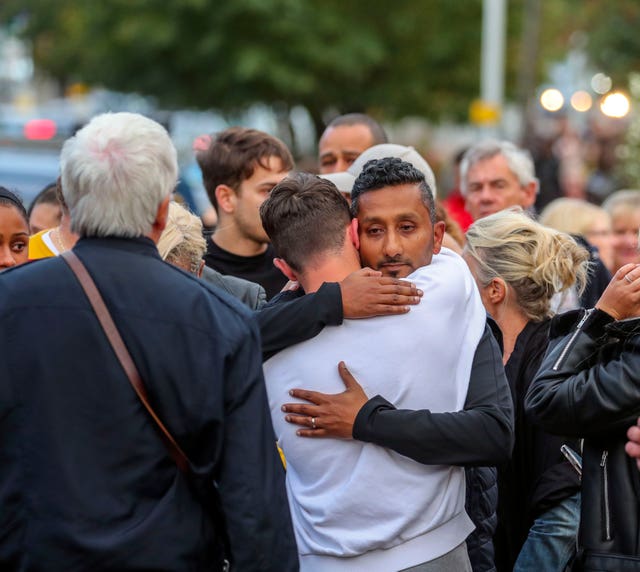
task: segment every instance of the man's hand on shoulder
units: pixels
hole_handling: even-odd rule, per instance
[[[282,406],[282,410],[286,413],[285,419],[290,423],[302,426],[296,433],[301,437],[327,437],[352,438],[355,419],[362,406],[368,401],[367,395],[349,371],[344,362],[340,362],[338,366],[339,373],[346,387],[344,392],[332,395],[300,389],[291,390],[292,397],[307,400],[310,404],[289,403]]]
[[[390,277],[383,277],[381,272],[368,268],[364,268],[351,274],[339,283],[341,291],[343,308],[343,314],[345,318],[362,318],[385,315],[407,313],[410,309],[410,305],[415,305],[420,302],[423,292],[410,282]]]

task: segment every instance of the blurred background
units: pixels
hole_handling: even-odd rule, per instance
[[[426,156],[436,172],[442,198],[453,185],[453,156],[485,134],[508,138],[532,150],[544,194],[585,198],[599,204],[614,189],[640,186],[640,33],[640,2],[636,0],[459,0],[454,2],[437,0],[170,0],[4,0],[0,5],[0,182],[21,192],[26,202],[56,175],[59,145],[94,114],[106,111],[138,111],[161,121],[169,129],[179,150],[183,195],[199,214],[207,207],[191,148],[194,137],[236,124],[255,127],[277,135],[290,145],[301,169],[316,169],[316,142],[326,123],[339,113],[366,112],[383,123],[393,142],[413,145]]]

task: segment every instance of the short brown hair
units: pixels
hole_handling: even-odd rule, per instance
[[[211,141],[207,149],[197,152],[196,158],[202,172],[203,182],[212,205],[217,209],[217,201],[215,197],[215,190],[218,185],[224,184],[237,191],[243,181],[251,177],[257,165],[267,168],[266,161],[271,157],[277,157],[282,161],[283,170],[287,171],[293,169],[294,163],[292,155],[286,145],[279,139],[261,131],[239,127],[233,127],[211,136]]]
[[[312,257],[329,252],[340,252],[344,243],[344,231],[351,221],[351,217],[348,203],[332,182],[307,173],[297,173],[287,177],[275,186],[267,200],[261,205],[260,212],[263,226],[279,256],[283,258],[293,270],[300,272],[304,270],[305,262]]]

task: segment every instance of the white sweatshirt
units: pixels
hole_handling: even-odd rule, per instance
[[[274,429],[287,460],[287,489],[300,557],[302,571],[382,571],[397,570],[438,558],[462,543],[474,527],[464,510],[465,492],[464,469],[460,467],[422,465],[394,452],[374,445],[351,440],[300,438],[295,433],[297,426],[286,423],[280,406],[293,400],[288,393],[291,388],[303,388],[337,394],[345,389],[336,366],[342,359],[370,397],[379,393],[399,408],[449,412],[462,410],[465,401],[473,357],[484,328],[486,315],[474,281],[463,259],[448,249],[442,249],[429,266],[419,269],[407,278],[425,292],[422,301],[407,314],[360,320],[346,320],[341,326],[327,327],[316,337],[279,353],[263,364]]]

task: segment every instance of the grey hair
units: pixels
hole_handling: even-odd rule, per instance
[[[521,186],[526,186],[532,182],[536,183],[536,194],[539,189],[539,182],[535,174],[535,169],[533,160],[529,152],[508,141],[501,141],[492,139],[488,139],[477,143],[468,149],[464,155],[460,165],[460,180],[461,192],[465,197],[467,193],[467,182],[466,180],[469,169],[478,162],[500,155],[504,156],[509,168],[517,178]]]
[[[640,207],[640,190],[634,189],[624,189],[613,192],[602,204],[602,208],[606,210],[612,218],[617,218],[622,212],[637,211]]]
[[[70,211],[72,230],[80,236],[107,236],[128,237],[144,236],[150,232],[160,204],[175,188],[178,171],[176,150],[166,130],[158,123],[138,113],[104,113],[95,117],[64,144],[61,153],[61,174],[63,195]]]

